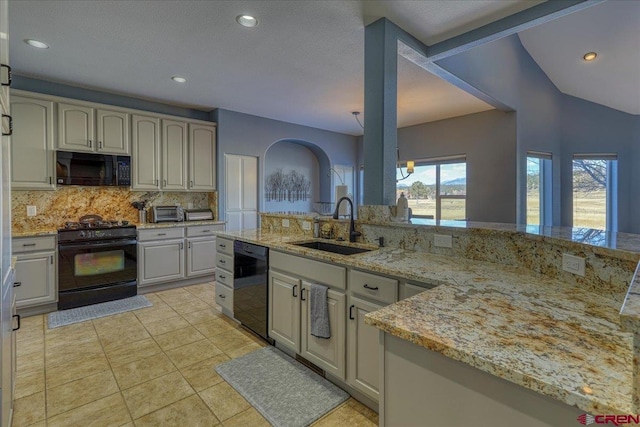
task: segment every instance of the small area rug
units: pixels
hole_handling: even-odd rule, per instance
[[[53,312],[48,315],[48,328],[51,329],[102,317],[152,306],[153,304],[144,296],[138,295],[133,297],[86,306]]]
[[[248,401],[275,427],[301,427],[309,425],[350,397],[347,393],[301,364],[273,347],[266,347],[216,366],[216,371]]]

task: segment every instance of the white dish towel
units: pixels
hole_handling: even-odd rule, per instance
[[[328,287],[316,284],[312,284],[310,294],[310,306],[311,334],[316,337],[326,339],[331,338],[327,297]]]

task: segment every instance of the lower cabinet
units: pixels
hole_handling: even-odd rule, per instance
[[[215,261],[216,243],[216,237],[187,238],[187,276],[191,277],[212,274],[215,272],[216,265]]]
[[[214,243],[214,249],[215,257],[214,261],[215,269],[216,302],[221,308],[223,313],[229,317],[234,318],[233,296],[234,276],[233,272],[234,268],[233,263],[233,251],[234,241],[219,236]]]
[[[346,364],[345,360],[346,328],[345,320],[346,304],[346,296],[343,290],[346,286],[346,268],[272,251],[270,255],[269,288],[269,298],[270,304],[268,324],[269,334],[278,344],[298,354],[339,379],[346,381]],[[311,336],[311,306],[309,302],[311,289],[314,283],[321,284],[329,287],[327,299],[331,337],[327,339]]]
[[[364,323],[364,316],[369,313],[381,309],[385,305],[366,301],[357,297],[349,296],[349,317],[347,330],[349,351],[348,356],[348,383],[361,392],[375,401],[379,400],[379,329]]]
[[[185,278],[185,262],[184,239],[170,240],[163,241],[138,243],[138,258],[139,262],[138,285],[141,286],[173,280],[180,280]]]
[[[312,284],[307,282],[303,281],[300,295],[301,299],[301,355],[308,360],[321,367],[327,372],[343,380],[345,379],[345,320],[346,296],[344,292],[340,292],[330,289],[327,294],[327,300],[331,338],[327,339],[315,337],[311,333],[311,306],[309,299]]]
[[[55,236],[39,236],[35,237],[17,238],[12,239],[12,250],[16,260],[13,287],[16,298],[16,304],[18,308],[24,308],[53,303],[58,300],[56,238]]]

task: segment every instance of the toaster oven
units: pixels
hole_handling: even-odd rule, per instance
[[[182,207],[178,206],[152,206],[150,212],[150,216],[149,220],[153,223],[166,222],[180,222],[184,221],[184,211]]]

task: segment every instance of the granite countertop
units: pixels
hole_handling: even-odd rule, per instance
[[[48,229],[34,229],[18,231],[12,231],[12,238],[27,237],[35,237],[40,236],[57,235],[59,230],[55,229]]]
[[[217,225],[226,224],[226,221],[210,220],[205,220],[201,221],[193,221],[171,222],[150,223],[138,224],[133,224],[139,229],[154,229],[161,228],[182,227],[187,226],[210,225]]]
[[[367,315],[364,321],[386,332],[475,367],[481,370],[592,413],[632,413],[633,342],[631,333],[623,332],[620,327],[619,307],[611,300],[575,286],[521,268],[394,248],[382,248],[361,254],[344,256],[291,245],[290,242],[315,240],[301,235],[283,235],[253,230],[235,232],[220,232],[216,234],[316,259],[414,281],[440,286]]]

